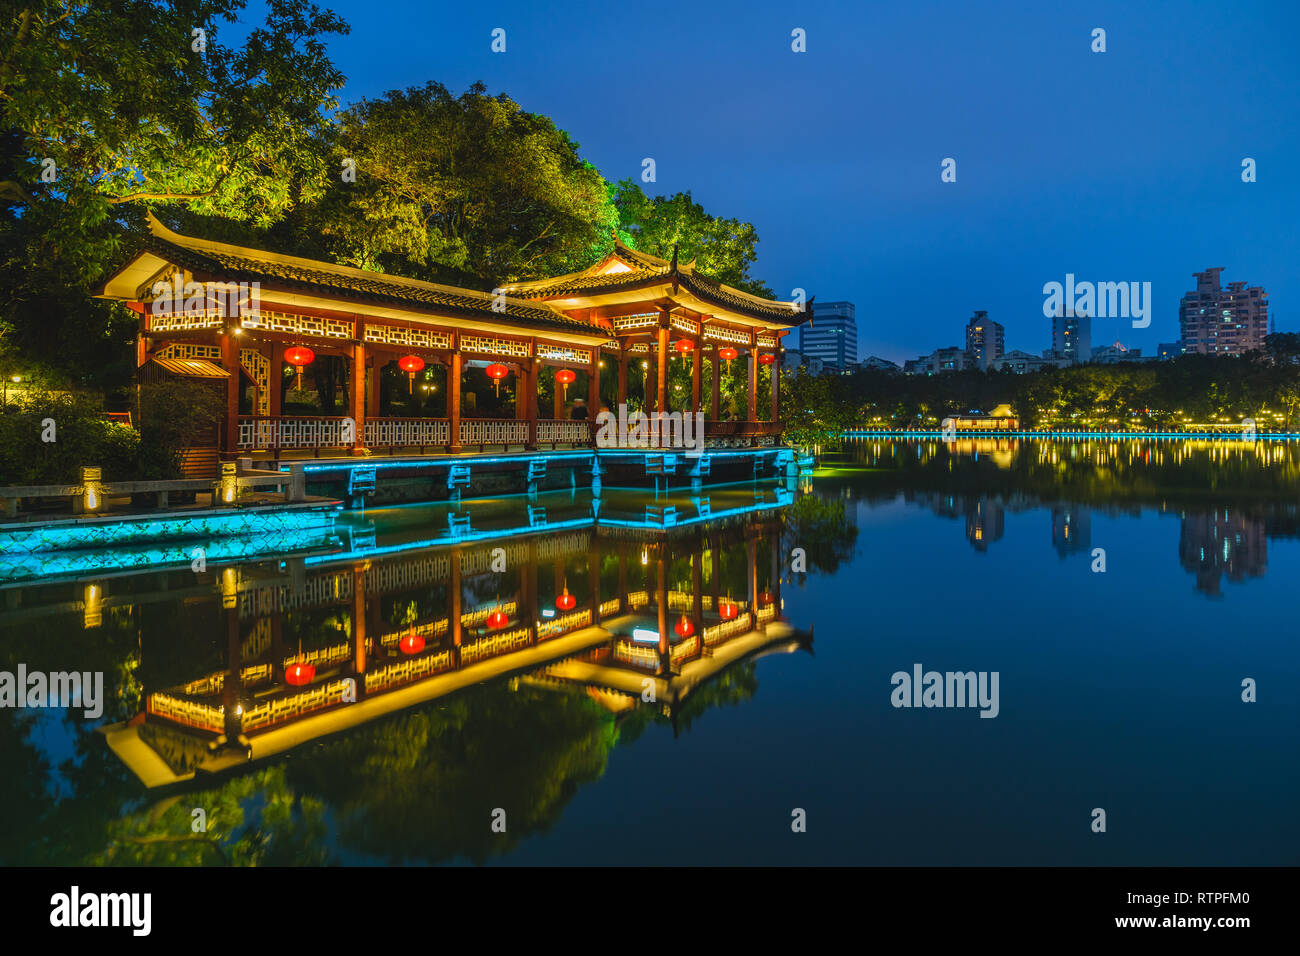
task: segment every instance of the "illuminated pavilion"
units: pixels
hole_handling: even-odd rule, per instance
[[[487,445],[532,449],[543,443],[592,444],[595,422],[565,419],[558,392],[549,418],[539,417],[537,379],[543,365],[563,369],[578,391],[583,375],[592,419],[601,403],[600,371],[609,361],[616,366],[618,404],[626,402],[629,369],[646,376],[647,411],[704,411],[706,444],[767,445],[780,443],[779,370],[783,336],[811,315],[811,305],[764,299],[721,284],[682,264],[638,252],[616,240],[613,251],[587,270],[553,278],[509,284],[491,294],[185,236],[168,229],[150,214],[149,233],[136,253],[104,283],[99,296],[124,302],[141,316],[136,356],[142,380],[164,376],[182,377],[223,391],[224,420],[203,454],[191,454],[188,469],[194,478],[214,475],[220,459],[369,454],[370,450],[458,453]],[[342,357],[347,367],[346,416],[286,415],[281,409],[283,375],[325,355]],[[442,364],[447,370],[447,414],[445,418],[387,417],[380,414],[380,373],[393,361],[406,371]],[[514,418],[476,418],[462,415],[462,382],[470,365],[514,380]],[[747,361],[748,411],[742,421],[721,421],[719,385],[723,363]],[[668,386],[668,364],[676,355],[691,363],[691,395],[675,407]],[[772,365],[768,415],[760,417],[758,365]],[[702,392],[704,362],[715,363],[707,404]],[[185,294],[160,305],[158,290],[174,289]]]

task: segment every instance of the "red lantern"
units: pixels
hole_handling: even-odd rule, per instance
[[[563,398],[567,399],[567,385],[573,383],[576,379],[576,372],[566,369],[559,369],[555,375],[555,381],[563,387]]]
[[[302,686],[311,682],[315,675],[315,666],[309,663],[304,663],[300,655],[299,660],[285,670],[285,679],[287,683],[296,686]]]
[[[774,597],[772,593],[768,591],[763,591],[758,594],[758,603],[762,605],[772,604]]]
[[[494,630],[498,630],[505,627],[510,622],[507,614],[498,608],[488,615],[486,622],[489,629]]]
[[[739,610],[738,605],[733,602],[725,601],[719,604],[718,610],[719,616],[722,621],[730,621],[735,619],[738,615]]]
[[[496,363],[488,366],[485,371],[489,378],[494,379],[494,386],[496,394],[499,398],[499,388],[500,380],[506,377],[509,373],[509,369],[503,364]]]
[[[728,362],[732,361],[738,357],[738,350],[732,347],[723,347],[718,350],[718,357]]]
[[[674,630],[677,635],[683,638],[688,638],[694,634],[694,626],[692,621],[686,614],[682,614],[678,621],[674,626]]]
[[[414,376],[425,368],[425,363],[423,359],[418,356],[412,355],[408,355],[398,359],[398,365],[400,369],[408,374],[409,391],[413,394],[413,388]]]
[[[688,354],[694,351],[695,347],[695,343],[691,340],[687,339],[679,339],[674,345],[674,349],[685,359]]]
[[[564,611],[570,611],[576,607],[576,598],[568,592],[567,587],[565,587],[562,594],[556,598],[555,603],[557,609]]]
[[[773,364],[776,360],[776,355],[773,353],[763,353],[758,355],[758,360],[760,364],[767,365]]]
[[[297,376],[296,388],[301,389],[301,377],[305,366],[312,364],[315,358],[314,352],[309,348],[301,346],[297,346],[284,350],[284,360],[294,368]]]
[[[412,628],[399,642],[399,647],[402,652],[409,655],[418,653],[424,649],[425,645],[425,639]]]

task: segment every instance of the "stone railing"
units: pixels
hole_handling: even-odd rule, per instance
[[[365,445],[374,448],[445,446],[449,443],[450,425],[448,419],[430,418],[374,418],[366,420],[364,431]]]

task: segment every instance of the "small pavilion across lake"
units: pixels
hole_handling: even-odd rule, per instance
[[[601,398],[602,369],[617,375],[616,404],[627,400],[629,367],[645,382],[645,412],[705,412],[705,440],[709,445],[773,445],[780,441],[779,376],[783,336],[811,316],[811,305],[765,299],[718,283],[685,264],[653,257],[618,242],[600,262],[580,272],[543,280],[510,283],[492,293],[460,288],[180,235],[149,216],[150,233],[133,256],[105,282],[99,296],[124,302],[141,316],[136,358],[142,378],[179,377],[222,392],[226,412],[206,454],[190,454],[191,473],[215,472],[218,460],[406,453],[461,452],[487,447],[533,449],[545,444],[591,445]],[[342,358],[346,416],[285,414],[282,407],[286,369],[301,372],[320,355]],[[381,415],[381,371],[393,362],[412,376],[435,364],[446,369],[446,417]],[[463,415],[462,383],[470,367],[514,391],[513,416],[488,418]],[[749,399],[742,420],[723,420],[719,387],[725,363],[746,361]],[[538,408],[539,372],[553,366],[570,397],[583,396],[591,412],[585,421],[565,417],[558,387],[548,418]],[[690,395],[669,389],[669,364],[675,357],[690,364]],[[771,366],[769,395],[759,397],[759,364]],[[709,395],[703,395],[704,362],[713,362]]]

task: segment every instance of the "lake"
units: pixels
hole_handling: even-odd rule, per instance
[[[346,513],[331,534],[284,554],[194,568],[145,566],[48,578],[34,561],[28,580],[2,586],[0,672],[103,674],[102,713],[86,717],[88,688],[70,707],[0,707],[0,809],[13,824],[0,832],[0,862],[71,864],[503,864],[1276,865],[1300,863],[1300,661],[1294,625],[1300,567],[1300,447],[1285,442],[856,440],[799,479],[689,489],[576,491]]]

